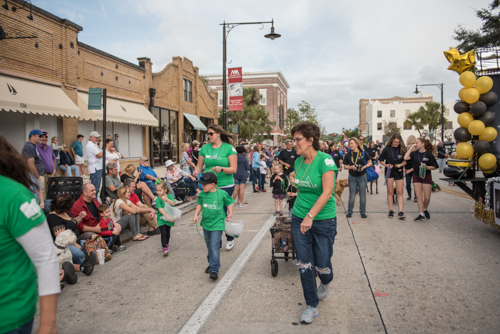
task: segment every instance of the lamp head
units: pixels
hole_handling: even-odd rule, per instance
[[[421,92],[418,90],[418,86],[417,85],[414,93],[414,94],[418,94]]]
[[[272,23],[271,32],[270,34],[266,34],[265,37],[270,39],[272,40],[276,40],[274,39],[278,38],[282,36],[280,34],[276,34],[274,30],[274,23]]]

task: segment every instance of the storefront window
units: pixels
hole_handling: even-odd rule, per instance
[[[154,107],[153,110],[153,114],[159,121],[160,127],[153,127],[153,149],[154,165],[163,165],[166,161],[170,159],[174,162],[178,162],[177,141],[178,128],[177,117],[177,112],[165,109]]]
[[[178,121],[177,112],[175,111],[170,111],[170,139],[172,144],[171,149],[171,158],[173,162],[175,162],[179,161],[178,156]]]

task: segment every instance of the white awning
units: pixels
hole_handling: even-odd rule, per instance
[[[203,123],[197,116],[192,114],[184,113],[183,115],[186,117],[196,131],[197,130],[207,131],[207,129],[205,125]]]
[[[144,126],[159,126],[159,121],[141,104],[108,97],[107,100],[107,121],[112,122],[143,125]],[[88,93],[78,92],[78,106],[81,111],[81,119],[84,120],[103,121],[103,110],[88,110]]]
[[[73,117],[80,117],[81,111],[75,104],[64,92],[60,87],[8,76],[0,75],[0,110],[11,112],[29,113],[34,114]]]

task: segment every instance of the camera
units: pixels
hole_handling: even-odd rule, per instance
[[[361,172],[362,171],[362,167],[364,166],[357,164],[359,165],[355,165],[356,169],[357,172]]]

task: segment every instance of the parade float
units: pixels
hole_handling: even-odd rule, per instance
[[[499,102],[500,90],[500,47],[481,47],[463,54],[453,48],[444,52],[447,59],[450,63],[449,70],[456,71],[459,75],[459,81],[463,87],[458,93],[460,100],[454,106],[454,110],[459,114],[458,123],[462,126],[454,131],[454,137],[457,143],[456,150],[448,161],[444,173],[447,178],[442,180],[454,183],[475,200],[474,217],[483,222],[500,230],[500,129],[500,106]]]

